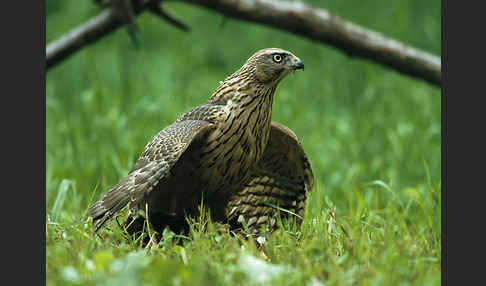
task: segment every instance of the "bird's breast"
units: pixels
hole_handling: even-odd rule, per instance
[[[218,120],[214,122],[215,128],[204,138],[196,144],[192,144],[180,159],[175,168],[171,171],[172,177],[162,188],[172,189],[176,195],[170,197],[164,203],[170,211],[175,213],[186,212],[193,206],[202,193],[207,204],[213,209],[219,206],[225,207],[225,200],[229,199],[231,195],[240,190],[250,177],[250,173],[263,155],[269,137],[271,118],[271,102],[266,102],[264,97],[255,99],[249,104],[244,105],[237,101],[234,105],[224,106]]]
[[[270,128],[271,110],[264,109],[260,106],[256,106],[252,108],[243,109],[233,108],[226,117],[219,123],[217,128],[207,138],[205,143],[201,149],[201,172],[202,176],[208,183],[208,191],[216,191],[221,192],[230,191],[232,186],[239,185],[243,183],[248,177],[250,171],[261,158],[267,142]]]

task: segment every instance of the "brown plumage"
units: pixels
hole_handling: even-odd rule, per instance
[[[229,222],[233,229],[241,228],[243,221],[252,228],[268,223],[273,227],[277,213],[276,206],[288,210],[280,214],[292,213],[302,218],[306,195],[311,189],[313,180],[311,167],[293,131],[271,120],[273,97],[278,83],[291,72],[304,67],[303,62],[291,53],[281,49],[272,48],[261,50],[252,55],[241,68],[223,81],[207,102],[188,111],[178,118],[174,123],[160,131],[146,147],[128,175],[89,208],[88,213],[93,219],[95,230],[99,229],[117,215],[126,205],[130,203],[130,215],[126,222],[130,233],[140,231],[145,212],[148,211],[148,219],[159,232],[167,225],[176,231],[185,228],[185,215],[194,216],[198,214],[198,207],[203,199],[205,207],[210,209],[212,218],[217,221]]]
[[[272,231],[276,226],[278,213],[283,217],[294,217],[299,226],[302,221],[305,210],[305,200],[313,185],[313,174],[308,160],[295,134],[288,128],[276,122],[272,122],[269,141],[267,145],[263,156],[252,170],[250,180],[240,188],[238,192],[232,196],[227,206],[227,216],[232,230],[240,230],[245,224],[251,232],[255,233],[261,225],[268,225]]]

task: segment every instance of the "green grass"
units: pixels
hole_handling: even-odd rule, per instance
[[[182,32],[148,14],[139,17],[141,48],[134,49],[125,30],[119,30],[93,45],[87,47],[47,73],[46,80],[46,263],[47,285],[248,285],[271,281],[279,285],[440,285],[441,225],[440,89],[365,60],[347,57],[334,49],[288,33],[254,24],[230,19],[221,27],[222,18],[219,14],[181,3],[168,2],[166,8],[193,28],[190,33]],[[205,101],[221,80],[233,72],[255,51],[267,47],[280,47],[291,51],[305,61],[306,69],[284,80],[277,89],[272,118],[291,128],[299,137],[312,165],[316,183],[307,205],[306,215],[301,230],[297,232],[288,225],[271,235],[259,250],[253,241],[230,236],[223,227],[202,219],[194,220],[190,234],[186,238],[168,233],[160,244],[148,249],[125,239],[114,223],[98,237],[79,221],[89,204],[127,174],[145,145],[159,130],[171,123],[186,110]],[[375,1],[306,1],[330,10],[338,15],[440,56],[440,1]],[[98,9],[89,1],[59,1],[47,0],[46,40],[47,44],[97,13]]]

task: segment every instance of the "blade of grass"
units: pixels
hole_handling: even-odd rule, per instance
[[[61,210],[64,204],[67,192],[68,191],[70,186],[72,186],[72,181],[67,179],[63,179],[60,184],[59,188],[58,189],[58,193],[55,202],[51,211],[52,216],[52,220],[53,222],[57,222],[58,221]]]

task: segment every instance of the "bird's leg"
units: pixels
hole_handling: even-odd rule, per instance
[[[129,215],[123,224],[123,228],[131,237],[136,234],[136,237],[140,236],[144,231],[144,225],[146,221],[145,217],[139,214],[134,215],[130,214]]]

